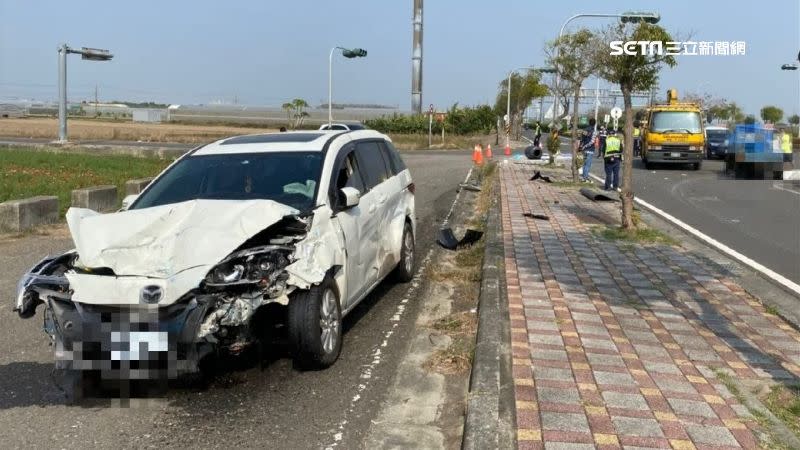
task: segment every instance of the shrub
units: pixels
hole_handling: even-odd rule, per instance
[[[472,107],[459,107],[456,103],[449,110],[443,123],[433,122],[433,133],[441,133],[443,126],[446,133],[459,135],[491,132],[495,126],[496,118],[492,108],[487,105]],[[429,120],[428,115],[404,115],[396,113],[390,116],[385,116],[364,121],[365,125],[380,132],[389,133],[423,134],[428,132]]]

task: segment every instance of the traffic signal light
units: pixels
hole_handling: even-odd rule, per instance
[[[366,57],[367,55],[367,51],[363,49],[359,48],[354,48],[352,49],[343,49],[342,54],[345,58]]]

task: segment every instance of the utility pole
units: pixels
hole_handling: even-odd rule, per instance
[[[95,116],[97,116],[98,112],[98,87],[96,83],[95,90]]]
[[[414,0],[413,5],[413,20],[412,67],[411,104],[412,113],[416,114],[421,114],[422,102],[422,62],[423,40],[423,0]]]

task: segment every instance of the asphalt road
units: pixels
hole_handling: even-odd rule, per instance
[[[658,166],[655,170],[646,170],[638,157],[634,162],[634,191],[636,196],[796,283],[800,283],[800,188],[781,181],[763,180],[737,180],[724,175],[724,162],[716,160],[705,160],[700,171],[693,171],[682,165],[671,166],[667,165]],[[601,179],[605,178],[602,161],[595,158],[591,171]],[[571,152],[569,145],[562,143],[562,154]]]
[[[654,170],[646,170],[638,158],[634,163],[634,180],[637,196],[726,245],[791,280],[800,284],[800,189],[782,181],[764,180],[737,180],[724,175],[724,163],[716,160],[705,161],[700,171],[692,171],[685,167],[659,167]],[[594,167],[592,172],[604,179],[602,163]]]
[[[177,447],[320,448],[336,442],[336,433],[342,432],[339,448],[359,448],[389,386],[398,360],[405,352],[421,298],[409,303],[402,320],[383,349],[381,361],[372,368],[367,388],[360,392],[360,401],[354,403],[358,385],[364,383],[362,368],[371,364],[408,285],[383,284],[346,318],[343,354],[331,369],[315,372],[302,372],[294,369],[288,357],[280,349],[260,367],[246,363],[224,374],[208,388],[181,386],[171,388],[163,398],[131,402],[128,406],[116,404],[114,399],[92,399],[75,406],[65,405],[61,394],[51,379],[53,354],[46,335],[41,330],[41,309],[33,319],[21,320],[11,311],[15,286],[19,276],[42,256],[70,248],[71,242],[65,230],[59,229],[46,236],[34,235],[0,241],[0,301],[5,306],[0,309],[0,436],[3,448],[161,447],[167,445]],[[419,222],[418,255],[424,255],[433,245],[438,224],[450,209],[458,183],[463,180],[471,164],[469,152],[418,152],[403,154],[415,180]]]

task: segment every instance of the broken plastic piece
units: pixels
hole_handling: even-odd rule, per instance
[[[458,186],[462,189],[470,191],[479,192],[481,191],[481,187],[477,186],[477,185],[465,183],[462,183]]]
[[[593,201],[617,201],[619,200],[602,192],[597,191],[590,188],[581,188],[580,191],[581,194]]]
[[[523,213],[524,218],[525,217],[543,220],[549,220],[549,216],[543,214],[531,213]]]
[[[547,176],[542,176],[540,171],[535,171],[535,172],[532,178],[530,178],[530,181],[534,181],[538,179],[542,179],[544,181],[548,183],[552,183],[551,177]]]
[[[467,230],[464,236],[461,240],[457,240],[451,228],[443,228],[445,229],[440,229],[437,238],[437,243],[444,248],[450,250],[454,250],[468,246],[480,240],[484,232],[470,229]]]

